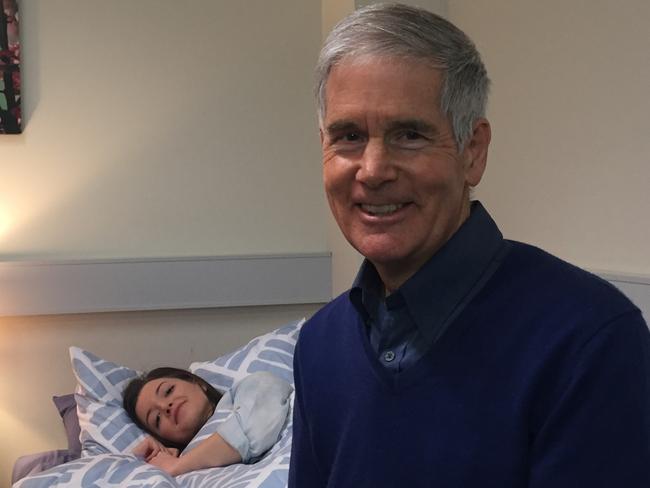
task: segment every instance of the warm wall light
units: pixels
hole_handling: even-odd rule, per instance
[[[10,220],[9,213],[4,207],[0,205],[0,242],[7,232],[10,226]]]

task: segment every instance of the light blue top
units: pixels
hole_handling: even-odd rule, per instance
[[[268,372],[256,372],[235,383],[233,387],[225,393],[215,408],[214,417],[225,410],[231,412],[227,419],[217,426],[216,431],[231,446],[239,452],[244,463],[253,462],[271,448],[277,441],[287,418],[290,407],[290,399],[293,388],[288,382]]]

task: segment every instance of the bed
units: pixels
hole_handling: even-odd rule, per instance
[[[122,390],[127,383],[140,372],[101,358],[88,351],[73,346],[70,350],[72,368],[78,382],[76,394],[55,397],[55,403],[63,420],[68,436],[68,449],[21,457],[16,463],[12,479],[14,488],[35,488],[58,487],[64,488],[107,487],[160,487],[285,488],[287,484],[291,446],[293,394],[289,396],[290,408],[278,442],[254,464],[238,464],[221,468],[212,468],[186,473],[175,478],[127,453],[144,438],[144,434],[128,417],[122,407]],[[303,319],[256,338],[238,350],[210,361],[192,363],[188,368],[221,391],[226,390],[249,374],[259,371],[268,371],[281,377],[293,385],[293,351]],[[198,442],[212,433],[219,422],[225,420],[231,412],[219,411],[209,420],[185,449],[192,449]]]

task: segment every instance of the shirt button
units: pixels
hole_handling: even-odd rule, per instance
[[[394,360],[395,358],[395,353],[392,351],[388,351],[384,353],[384,359],[386,362],[390,362]]]

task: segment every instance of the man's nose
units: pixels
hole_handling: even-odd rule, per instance
[[[360,160],[359,167],[356,174],[356,180],[371,188],[376,188],[387,182],[397,179],[397,169],[393,161],[390,153],[383,140],[379,139],[371,139],[366,145]]]

